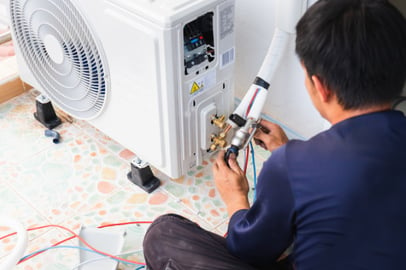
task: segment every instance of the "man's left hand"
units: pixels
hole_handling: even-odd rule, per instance
[[[246,177],[244,173],[239,166],[234,155],[231,155],[228,161],[230,167],[229,168],[224,160],[225,151],[220,151],[215,162],[213,166],[213,171],[215,183],[218,191],[220,195],[227,207],[228,213],[230,217],[237,211],[243,209],[249,209],[248,194],[249,189],[249,185]]]

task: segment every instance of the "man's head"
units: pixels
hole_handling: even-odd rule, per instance
[[[322,84],[336,96],[338,102],[344,110],[359,110],[390,103],[395,98],[401,94],[406,78],[406,21],[399,11],[385,0],[320,0],[309,9],[298,23],[297,28],[296,51],[307,72],[307,80],[313,83],[312,77],[316,76]]]

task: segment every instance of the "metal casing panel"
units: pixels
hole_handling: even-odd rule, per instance
[[[191,1],[169,1],[179,7],[162,9],[158,13],[146,8],[141,15],[139,10],[135,12],[135,3],[169,5],[159,1],[127,1],[134,4],[132,9],[116,0],[105,1],[71,0],[87,23],[105,60],[109,73],[106,78],[110,87],[103,110],[96,118],[89,120],[91,124],[135,153],[141,158],[171,177],[178,177],[184,174],[190,167],[201,163],[206,151],[199,148],[200,140],[205,139],[200,135],[201,126],[209,123],[199,123],[199,114],[204,107],[213,102],[220,112],[230,113],[233,105],[233,61],[228,67],[222,67],[218,58],[207,71],[195,76],[185,77],[183,73],[183,25],[209,11],[215,12],[216,24],[220,6],[234,6],[234,1],[229,0]],[[16,45],[17,57],[21,78],[42,92],[41,88]],[[215,25],[216,45],[219,56],[226,51],[234,48],[234,31],[225,38],[220,39],[217,25]],[[205,90],[193,95],[190,94],[190,85],[194,82],[208,77],[212,78],[213,82]],[[169,13],[164,16],[161,21],[152,19],[162,14],[163,10]],[[223,83],[227,81],[227,90],[222,88]],[[197,105],[191,106],[194,101]]]

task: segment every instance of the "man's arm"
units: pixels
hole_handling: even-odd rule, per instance
[[[229,168],[224,160],[224,151],[221,150],[213,167],[214,178],[218,190],[227,207],[228,213],[230,217],[237,211],[243,209],[249,209],[248,196],[249,186],[246,178],[243,172],[237,163],[235,155],[231,155],[229,159]],[[260,123],[261,128],[259,128],[254,136],[255,142],[266,150],[272,151],[287,143],[288,139],[285,133],[280,126],[271,122],[262,119]]]
[[[227,246],[231,253],[248,263],[259,266],[268,266],[276,261],[285,249],[289,247],[293,240],[293,230],[294,206],[293,196],[287,176],[285,156],[285,147],[281,147],[280,149],[276,150],[269,160],[265,163],[258,180],[257,193],[257,199],[251,208],[249,208],[247,196],[248,190],[248,184],[246,179],[235,160],[230,161],[230,167],[229,169],[222,159],[225,153],[220,153],[214,168],[216,185],[226,205],[230,216],[230,220],[227,241]]]

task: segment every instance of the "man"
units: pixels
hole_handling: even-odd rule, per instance
[[[406,77],[406,19],[386,0],[321,0],[309,9],[297,25],[296,51],[303,66],[307,91],[315,107],[325,119],[331,123],[332,127],[307,141],[292,140],[288,142],[282,130],[274,124],[264,121],[260,123],[271,132],[258,131],[254,139],[263,147],[273,152],[270,158],[265,162],[258,181],[256,202],[250,207],[247,199],[248,183],[244,174],[235,160],[230,158],[228,167],[224,161],[224,152],[220,152],[213,168],[217,189],[226,205],[230,220],[226,239],[205,231],[186,219],[175,215],[163,216],[152,225],[145,237],[144,252],[149,269],[288,269],[293,266],[296,270],[313,269],[406,269],[406,263],[403,254],[406,241],[406,118],[401,112],[391,111],[391,103],[401,93]],[[293,251],[288,259],[280,260],[280,255],[293,244]]]

